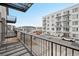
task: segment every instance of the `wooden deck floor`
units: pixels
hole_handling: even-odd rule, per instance
[[[7,43],[2,45],[0,48],[0,56],[31,56],[31,54],[26,50],[28,49],[24,49],[26,48],[22,45],[23,44],[18,41],[18,39],[17,41],[15,37],[14,39],[12,38],[8,39],[4,42],[8,41],[7,42]]]

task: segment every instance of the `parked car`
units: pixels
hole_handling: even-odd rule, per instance
[[[77,43],[79,43],[79,39],[77,39],[73,40]]]
[[[71,38],[62,37],[61,36],[62,40],[68,41],[73,42],[75,41]]]

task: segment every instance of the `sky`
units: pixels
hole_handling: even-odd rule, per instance
[[[9,9],[9,14],[10,16],[14,16],[17,17],[17,22],[14,24],[13,25],[17,26],[15,27],[26,26],[42,26],[42,19],[43,21],[42,17],[57,11],[60,10],[61,10],[70,6],[75,5],[71,3],[34,3],[31,8],[27,9],[29,10],[25,12],[18,11],[13,9]]]

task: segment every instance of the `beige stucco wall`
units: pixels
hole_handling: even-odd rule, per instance
[[[1,41],[5,39],[4,36],[5,38],[5,32],[6,32],[5,28],[6,30],[5,26],[6,22],[5,22],[7,14],[7,8],[3,6],[0,6],[0,20],[1,21],[3,22],[0,22],[0,42],[1,44]],[[4,18],[4,21],[1,19],[2,18]]]

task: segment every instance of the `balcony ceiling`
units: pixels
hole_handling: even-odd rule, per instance
[[[0,5],[5,6],[10,8],[15,9],[19,11],[25,12],[34,4],[32,3],[0,3]]]

